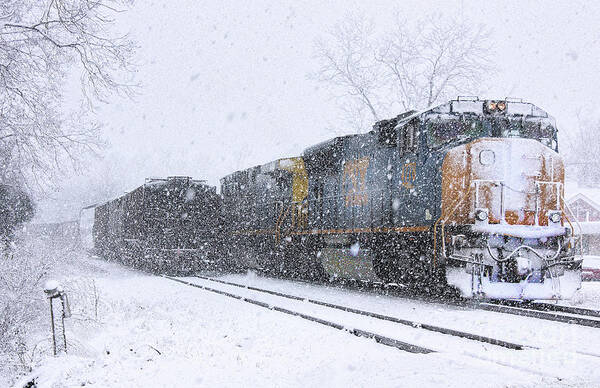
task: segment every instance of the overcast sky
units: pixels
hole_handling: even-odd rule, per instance
[[[489,89],[485,97],[520,97],[545,109],[556,117],[560,132],[567,133],[577,125],[577,111],[588,117],[600,118],[600,73],[600,4],[594,1],[461,2],[393,1],[323,1],[158,1],[138,0],[134,7],[122,16],[121,24],[139,44],[137,77],[143,86],[134,102],[117,98],[99,109],[99,117],[106,125],[105,136],[110,145],[101,160],[96,160],[85,176],[66,180],[61,191],[40,205],[39,220],[47,221],[72,218],[78,206],[129,190],[141,184],[147,176],[189,175],[216,185],[219,178],[235,170],[267,162],[276,158],[300,154],[304,148],[333,136],[327,128],[338,127],[341,112],[326,87],[307,77],[319,66],[313,57],[314,39],[321,37],[348,14],[363,15],[390,29],[395,11],[409,19],[435,13],[464,19],[485,25],[493,31],[496,71],[485,81]]]

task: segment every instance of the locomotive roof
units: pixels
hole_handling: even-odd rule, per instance
[[[170,176],[166,178],[152,177],[146,178],[144,185],[155,184],[163,184],[174,181],[185,181],[191,183],[197,184],[206,185],[206,180],[202,180],[192,179],[192,177],[186,176]]]
[[[305,149],[303,153],[303,157],[308,158],[321,152],[328,149],[341,147],[343,143],[343,140],[357,135],[346,135],[333,138],[316,144],[312,146]]]
[[[221,184],[234,180],[238,179],[239,177],[252,171],[256,171],[262,173],[267,173],[272,172],[278,169],[285,170],[296,157],[289,157],[285,158],[280,158],[270,162],[261,165],[257,165],[243,170],[239,170],[229,174],[225,176],[220,179]]]
[[[457,99],[435,106],[429,107],[419,111],[413,111],[413,113],[400,118],[398,122],[397,127],[405,124],[413,119],[425,114],[456,115],[468,114],[481,115],[487,114],[484,108],[488,102],[506,102],[506,109],[502,114],[505,118],[506,116],[519,117],[531,117],[546,118],[550,120],[554,123],[554,118],[546,111],[531,103],[518,99],[513,99],[509,98],[503,99],[488,99],[482,100],[477,97],[469,98],[458,97]]]
[[[458,98],[439,105],[433,106],[420,110],[411,110],[403,113],[391,119],[377,122],[374,126],[374,131],[379,131],[381,127],[390,122],[396,121],[396,128],[404,126],[413,119],[431,114],[449,118],[459,115],[488,115],[496,117],[505,117],[544,118],[551,121],[556,128],[554,118],[548,112],[531,103],[525,102],[520,99],[504,98],[506,99],[480,99],[477,97],[458,97]],[[337,137],[324,141],[310,147],[306,148],[302,154],[304,158],[312,158],[327,150],[337,149],[342,146],[345,139],[358,136],[362,134],[351,134]],[[504,102],[506,106],[505,110],[500,113],[487,113],[485,107],[488,102]]]

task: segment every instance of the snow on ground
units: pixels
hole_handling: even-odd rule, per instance
[[[511,317],[500,314],[468,309],[459,309],[433,304],[423,306],[423,302],[413,302],[415,307],[408,309],[394,306],[398,298],[390,298],[380,308],[375,302],[364,308],[381,313],[382,307],[389,306],[397,317],[411,319],[411,310],[423,307],[426,310],[433,306],[441,312],[435,320],[425,319],[419,321],[446,327],[452,326],[457,330],[482,331],[482,323],[494,329],[491,336],[496,338],[500,335],[516,338],[518,343],[531,346],[542,347],[542,350],[529,348],[518,351],[407,326],[400,326],[396,324],[325,307],[250,290],[219,284],[206,280],[190,278],[191,282],[245,296],[272,305],[282,307],[327,320],[332,320],[345,326],[373,332],[406,342],[438,351],[441,356],[468,363],[473,359],[489,361],[488,368],[496,368],[501,365],[503,369],[511,368],[518,371],[525,371],[536,374],[542,374],[572,381],[581,381],[579,376],[586,376],[587,381],[600,381],[600,371],[589,370],[590,362],[600,362],[600,353],[593,354],[595,348],[585,348],[585,354],[577,353],[586,340],[578,338],[579,333],[572,335],[573,343],[563,344],[565,325],[536,320],[537,326],[534,330],[524,329],[520,326],[531,326],[531,318]],[[309,286],[302,295],[329,301],[336,293]],[[341,304],[355,306],[347,290],[337,290],[338,299],[345,299]],[[543,333],[543,338],[536,338],[535,333]],[[512,331],[519,331],[519,336],[512,335]],[[254,278],[254,282],[260,282],[260,279]]]
[[[600,310],[600,281],[582,281],[582,287],[581,292],[575,303],[571,301],[560,301],[559,304],[569,306],[573,306],[592,309]]]
[[[285,280],[261,277],[254,274],[246,275],[233,274],[224,276],[221,279],[246,285],[260,287],[324,301],[415,321],[440,326],[527,345],[557,349],[561,351],[582,352],[600,355],[600,329],[567,324],[487,311],[448,305],[439,303],[432,303],[393,296],[387,296],[377,292],[343,289],[339,287],[329,287]],[[586,301],[600,297],[599,289],[589,282],[584,282],[583,294]],[[600,309],[600,305],[594,305],[591,301],[588,307]]]
[[[592,308],[596,309],[600,309],[600,282],[594,281],[592,282],[583,282],[582,288],[583,294],[582,307]]]
[[[64,273],[64,284],[79,284],[93,281],[97,291],[98,314],[96,319],[68,321],[69,354],[56,357],[46,354],[31,373],[39,387],[88,386],[107,387],[224,386],[462,386],[600,386],[600,358],[574,353],[581,344],[588,351],[598,353],[598,330],[499,314],[389,297],[375,293],[320,286],[250,275],[229,275],[225,278],[383,313],[544,347],[544,350],[526,349],[513,358],[508,350],[404,327],[399,327],[310,306],[301,302],[285,305],[354,327],[366,328],[384,335],[433,348],[440,352],[425,355],[409,353],[315,323],[164,279],[148,275],[97,259],[82,257],[72,270]],[[76,309],[90,309],[76,303],[91,303],[87,298],[77,298],[78,288],[71,291]],[[238,294],[248,291],[238,288],[230,290]],[[285,303],[272,299],[273,305]],[[549,364],[541,369],[545,359]]]

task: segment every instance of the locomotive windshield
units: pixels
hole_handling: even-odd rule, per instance
[[[525,119],[521,117],[489,117],[475,116],[471,117],[459,116],[452,116],[444,115],[444,117],[436,115],[426,120],[426,125],[428,136],[428,143],[430,148],[438,148],[448,144],[466,141],[481,137],[514,137],[535,139],[538,140],[548,147],[556,151],[557,149],[556,136],[556,130],[550,121],[544,118],[529,118]]]
[[[458,119],[439,119],[429,120],[427,123],[427,131],[429,139],[429,146],[432,148],[437,148],[450,143],[486,136],[488,132],[481,120],[462,120]]]
[[[495,128],[497,133],[493,133],[492,135],[498,137],[518,137],[529,138],[538,140],[548,147],[556,150],[556,130],[548,120],[539,119],[515,120],[505,119],[499,121]]]

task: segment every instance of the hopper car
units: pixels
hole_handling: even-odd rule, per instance
[[[211,242],[215,240],[221,223],[218,217],[221,200],[214,187],[188,177],[170,177],[165,179],[155,178],[146,179],[144,184],[124,195],[95,207],[93,228],[94,248],[101,256],[154,272],[189,272],[203,268],[214,267],[218,260]]]

